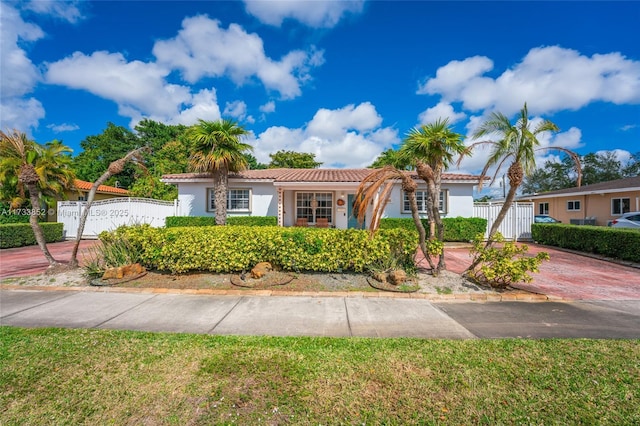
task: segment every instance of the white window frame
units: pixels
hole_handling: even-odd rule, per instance
[[[626,213],[631,211],[631,198],[629,197],[619,197],[615,198],[611,198],[611,215],[614,216],[620,216]],[[619,206],[619,211],[617,212],[615,211],[614,206],[614,202],[618,200]],[[627,208],[626,211],[623,202],[624,200],[628,201],[627,202]]]
[[[252,188],[237,188],[229,188],[227,192],[227,213],[250,213],[252,210]],[[232,191],[246,191],[249,196],[246,198],[247,202],[248,208],[231,208],[232,198]],[[215,199],[214,188],[207,188],[207,212],[216,212],[214,201],[215,203]]]
[[[327,218],[330,225],[334,225],[334,215],[335,211],[334,206],[335,194],[331,191],[297,191],[294,198],[295,208],[295,219],[302,218],[308,218],[308,225],[315,225],[317,217]],[[311,206],[302,205],[298,202],[307,200],[299,200],[299,196],[303,196],[301,195],[312,196],[308,199],[312,204],[314,200],[318,203],[318,195],[329,196],[328,203],[325,205],[321,205],[317,204],[315,208]],[[307,215],[302,215],[299,211],[305,209],[311,209],[311,216]],[[325,210],[329,210],[328,217],[326,214],[322,215],[317,214],[321,210]],[[327,202],[326,199],[321,201]]]
[[[418,212],[426,214],[427,212],[426,208],[427,190],[416,190],[415,193],[418,206]],[[442,214],[446,214],[448,211],[448,190],[442,188],[440,192],[439,203],[439,212]],[[402,193],[402,214],[410,214],[411,211],[407,194],[405,191],[401,191]]]
[[[581,211],[581,201],[579,200],[568,200],[566,205],[567,207],[567,211]],[[578,206],[576,209],[576,202]],[[570,206],[571,204],[571,208]]]
[[[540,202],[538,206],[538,214],[541,215],[549,215],[549,202]]]

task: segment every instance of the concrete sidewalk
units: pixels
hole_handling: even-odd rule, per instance
[[[183,332],[222,335],[320,336],[345,337],[403,337],[453,339],[516,337],[539,338],[640,338],[640,301],[597,301],[566,303],[554,302],[535,303],[517,302],[433,302],[417,299],[348,297],[250,296],[228,296],[81,291],[46,291],[26,290],[0,290],[0,326],[117,329],[164,332]]]

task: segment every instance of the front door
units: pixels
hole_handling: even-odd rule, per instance
[[[364,223],[360,224],[357,219],[353,214],[353,206],[355,199],[355,194],[348,194],[347,205],[347,210],[348,222],[347,227],[350,228],[360,229],[364,229]]]

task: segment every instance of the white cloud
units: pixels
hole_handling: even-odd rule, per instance
[[[175,38],[156,42],[152,52],[162,66],[180,71],[187,82],[194,83],[204,77],[218,77],[227,76],[240,86],[251,78],[257,78],[269,90],[276,90],[284,100],[301,95],[301,85],[309,79],[309,70],[324,63],[323,53],[312,48],[308,53],[298,50],[290,52],[277,61],[267,57],[265,53],[262,39],[256,34],[249,34],[240,25],[232,24],[226,29],[221,28],[219,20],[213,20],[205,16],[195,16],[183,20],[181,29]]]
[[[625,58],[620,53],[596,54],[590,57],[581,54],[577,51],[556,46],[532,48],[521,62],[504,72],[495,79],[483,75],[493,69],[493,62],[488,58],[479,56],[468,58],[462,61],[453,61],[437,70],[436,76],[425,81],[419,88],[418,93],[422,94],[441,95],[446,102],[462,101],[464,110],[476,111],[485,110],[498,110],[508,116],[518,111],[526,101],[532,114],[540,114],[569,109],[575,110],[597,101],[611,102],[617,104],[634,104],[640,102],[640,62]]]
[[[381,127],[382,120],[372,104],[366,102],[357,106],[349,105],[336,110],[320,109],[308,123],[301,128],[291,129],[280,126],[271,127],[249,141],[255,148],[254,154],[260,162],[269,162],[269,154],[281,150],[290,150],[300,152],[306,152],[315,154],[316,160],[322,162],[324,167],[367,167],[385,149],[399,142],[397,130],[389,127]]]
[[[448,103],[440,101],[436,106],[427,109],[420,114],[418,118],[420,124],[424,124],[433,123],[440,119],[449,119],[449,124],[455,123],[466,118],[466,114],[462,112],[455,112],[452,105]]]
[[[364,5],[364,0],[349,1],[321,0],[308,1],[292,0],[273,0],[269,1],[259,0],[245,0],[245,6],[247,13],[251,14],[264,23],[275,26],[280,26],[285,19],[291,19],[296,20],[310,27],[317,28],[328,28],[333,27],[346,15],[350,13],[362,13]]]
[[[29,134],[29,129],[37,127],[39,120],[45,117],[45,111],[40,101],[34,98],[15,98],[2,99],[0,106],[0,124],[2,129],[14,128]]]
[[[232,117],[239,121],[245,121],[249,123],[254,123],[255,119],[251,116],[247,114],[247,104],[243,101],[238,100],[236,101],[226,103],[223,115]]]
[[[24,3],[24,8],[37,13],[51,16],[73,23],[77,22],[84,18],[84,17],[79,7],[82,2],[75,0],[68,1],[56,0],[32,0]]]
[[[259,110],[264,113],[271,113],[275,112],[276,108],[276,105],[274,101],[270,101],[265,104],[261,106],[260,106]]]
[[[0,61],[2,68],[0,83],[0,125],[3,129],[14,128],[27,132],[29,128],[37,126],[39,120],[44,117],[45,113],[41,103],[37,99],[24,97],[32,92],[35,86],[40,81],[41,76],[37,68],[28,57],[21,44],[36,41],[44,36],[42,29],[36,25],[26,22],[22,19],[18,10],[3,1],[0,5]]]
[[[632,158],[632,154],[628,151],[620,149],[615,149],[613,150],[602,150],[595,153],[597,155],[606,155],[609,153],[613,153],[617,161],[619,161],[623,167],[627,165]]]
[[[122,54],[99,51],[88,55],[78,52],[69,57],[56,62],[47,64],[46,81],[51,84],[57,84],[76,89],[84,90],[106,99],[112,100],[118,104],[119,114],[132,118],[133,125],[145,117],[168,123],[193,124],[199,119],[220,119],[220,112],[217,102],[215,90],[203,90],[193,95],[188,87],[169,83],[165,80],[170,71],[156,64],[138,61],[127,61]]]
[[[77,130],[81,127],[75,124],[62,123],[64,124],[50,124],[45,127],[50,128],[53,132],[57,133],[73,131]]]
[[[632,130],[638,127],[638,125],[636,124],[628,124],[630,125],[625,125],[620,128],[620,130],[624,132]]]
[[[307,133],[316,136],[323,138],[330,138],[339,137],[350,130],[354,130],[360,132],[367,132],[379,126],[382,121],[382,117],[377,112],[374,106],[368,102],[364,102],[357,106],[352,104],[336,110],[322,109],[318,110],[311,121],[307,126]]]

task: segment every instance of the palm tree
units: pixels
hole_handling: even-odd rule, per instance
[[[228,181],[228,172],[238,172],[246,169],[248,165],[245,154],[253,149],[251,145],[241,142],[240,138],[249,132],[232,120],[207,121],[200,119],[199,123],[186,130],[187,137],[193,144],[194,151],[189,160],[189,166],[193,171],[211,173],[214,183],[214,194],[216,225],[226,225]]]
[[[430,228],[430,238],[436,238],[442,242],[444,238],[444,226],[440,215],[439,202],[441,187],[442,174],[451,164],[455,156],[463,157],[471,152],[463,143],[462,136],[451,129],[448,119],[438,119],[436,121],[411,130],[400,149],[400,158],[406,162],[413,164],[416,168],[419,177],[425,181],[427,188],[426,206]],[[446,269],[443,250],[439,258],[438,269]]]
[[[528,110],[525,102],[516,123],[512,124],[506,116],[498,112],[492,113],[488,120],[482,123],[472,136],[475,139],[496,134],[499,140],[479,141],[470,145],[469,150],[481,145],[490,145],[492,150],[480,177],[479,191],[481,190],[483,181],[491,167],[497,166],[492,181],[493,182],[504,164],[511,161],[507,174],[510,186],[503,205],[490,230],[487,245],[491,245],[492,238],[499,228],[515,198],[516,192],[524,180],[525,176],[530,176],[535,170],[535,152],[544,149],[558,150],[566,153],[573,159],[576,169],[578,188],[581,183],[581,170],[579,156],[572,151],[559,147],[541,147],[537,136],[544,132],[556,132],[560,130],[552,121],[544,120],[531,129],[531,124],[528,118]]]
[[[59,264],[50,253],[47,247],[43,231],[38,221],[38,214],[34,214],[40,209],[42,198],[64,195],[63,191],[71,186],[75,177],[74,173],[70,166],[70,159],[67,154],[72,150],[58,142],[49,143],[45,146],[40,145],[28,139],[26,135],[15,129],[7,133],[0,131],[0,183],[16,189],[12,201],[13,206],[19,206],[27,201],[27,195],[31,205],[31,214],[29,220],[36,240],[51,267]]]
[[[411,175],[405,171],[397,169],[390,164],[380,169],[375,169],[364,178],[357,189],[353,208],[354,214],[357,218],[359,222],[363,222],[369,205],[373,204],[374,206],[370,221],[370,230],[372,233],[377,230],[386,206],[389,201],[391,192],[395,183],[400,181],[402,186],[402,190],[407,194],[412,215],[419,237],[419,246],[429,264],[434,275],[438,275],[438,270],[431,259],[430,255],[431,251],[427,243],[426,232],[420,218],[415,193],[417,185]]]

